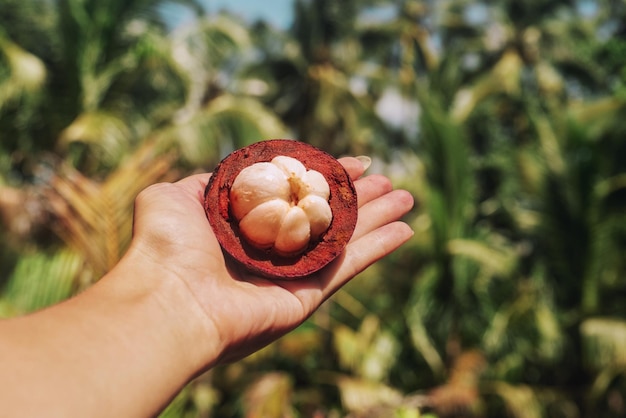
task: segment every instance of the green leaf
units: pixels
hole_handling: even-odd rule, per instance
[[[25,255],[19,259],[15,268],[10,277],[2,295],[2,299],[6,307],[5,312],[22,314],[41,309],[66,299],[71,296],[83,267],[83,262],[80,255],[68,249],[63,249],[54,253],[48,254],[41,252]]]
[[[583,356],[583,363],[591,370],[596,371],[606,369],[626,368],[626,321],[615,318],[609,318],[596,317],[587,319],[580,324],[580,332],[582,340]]]

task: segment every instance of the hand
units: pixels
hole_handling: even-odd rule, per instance
[[[413,198],[408,192],[401,190],[393,191],[390,181],[383,176],[375,175],[360,178],[365,168],[356,158],[342,158],[341,162],[355,181],[358,198],[359,218],[354,234],[342,255],[328,266],[310,277],[291,281],[272,281],[252,275],[237,266],[227,264],[203,210],[203,193],[211,174],[193,175],[176,183],[154,185],[141,192],[136,201],[133,243],[129,252],[131,257],[140,256],[147,263],[155,264],[157,270],[172,272],[190,291],[191,300],[200,306],[205,315],[208,338],[214,340],[206,346],[214,345],[217,337],[218,358],[207,358],[207,366],[244,357],[296,327],[312,314],[325,300],[357,274],[377,260],[393,251],[413,235],[409,226],[398,220],[412,208]]]
[[[189,177],[173,184],[158,184],[145,189],[136,199],[134,235],[130,248],[120,262],[96,284],[73,298],[32,314],[0,322],[0,367],[10,378],[0,385],[0,399],[6,416],[121,416],[128,417],[155,416],[196,375],[219,363],[241,358],[269,343],[295,327],[311,315],[319,305],[355,275],[380,258],[391,252],[412,236],[412,230],[398,219],[410,210],[414,199],[405,191],[393,191],[388,179],[376,175],[360,178],[365,169],[357,159],[348,158],[340,160],[355,180],[359,205],[359,218],[353,237],[340,257],[312,277],[291,281],[271,281],[253,276],[233,265],[227,265],[203,210],[203,192],[211,175],[206,174]]]

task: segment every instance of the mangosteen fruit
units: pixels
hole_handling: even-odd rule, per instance
[[[327,265],[341,254],[353,233],[357,219],[357,197],[353,182],[343,166],[330,154],[303,142],[285,139],[273,139],[258,142],[235,151],[222,160],[215,169],[205,190],[204,205],[208,220],[224,252],[237,263],[251,272],[268,278],[289,280],[309,276]]]

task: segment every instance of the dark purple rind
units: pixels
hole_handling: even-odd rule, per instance
[[[353,182],[343,166],[331,155],[306,143],[293,140],[275,139],[258,142],[235,151],[222,160],[214,171],[205,190],[204,208],[208,219],[223,250],[249,270],[265,277],[276,279],[294,279],[308,276],[324,267],[341,254],[351,237],[355,228],[358,214],[357,197]],[[329,184],[330,192],[329,204],[333,214],[333,219],[328,229],[316,242],[312,242],[303,253],[295,257],[283,257],[270,250],[260,250],[252,246],[240,236],[237,221],[230,212],[230,189],[239,172],[246,167],[259,162],[267,162],[280,155],[290,156],[297,159],[309,170],[314,170],[323,174]]]

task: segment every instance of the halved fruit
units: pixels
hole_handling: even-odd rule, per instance
[[[325,152],[305,143],[293,140],[275,139],[258,142],[233,152],[221,161],[214,171],[205,191],[204,207],[210,224],[224,252],[250,271],[268,278],[289,280],[308,276],[324,267],[341,254],[351,237],[356,225],[358,211],[356,191],[348,173],[336,159]]]

